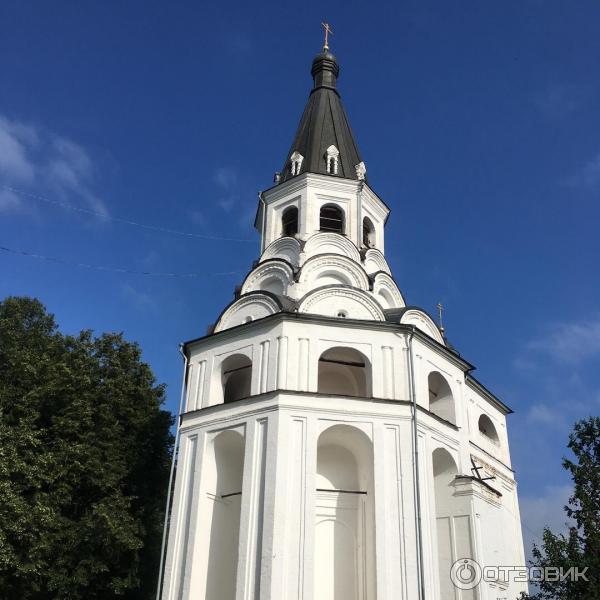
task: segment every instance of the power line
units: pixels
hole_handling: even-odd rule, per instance
[[[189,273],[161,272],[143,271],[126,268],[104,266],[66,260],[55,257],[48,256],[15,249],[4,246],[0,246],[0,251],[15,255],[23,256],[49,262],[101,271],[129,274],[164,277],[181,278],[189,278],[219,276],[239,274],[242,271],[234,271],[210,273]]]
[[[10,186],[2,185],[2,188],[21,196],[70,210],[95,216],[115,222],[154,231],[187,237],[217,241],[224,241],[246,243],[255,243],[255,240],[240,238],[233,238],[201,234],[193,232],[188,232],[172,229],[111,216],[99,211],[88,209],[27,192]]]

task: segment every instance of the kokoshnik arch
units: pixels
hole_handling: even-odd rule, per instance
[[[390,209],[371,187],[336,86],[340,65],[326,47],[312,62],[313,87],[292,144],[274,186],[261,193],[255,223],[261,237],[261,257],[207,335],[184,344],[186,371],[175,484],[169,516],[169,532],[161,594],[164,600],[437,600],[516,597],[525,586],[509,581],[486,582],[474,590],[457,590],[450,580],[450,567],[458,558],[472,558],[482,565],[523,565],[524,559],[515,477],[510,462],[506,423],[510,409],[472,376],[473,366],[456,352],[425,310],[407,305],[385,259],[385,225]]]

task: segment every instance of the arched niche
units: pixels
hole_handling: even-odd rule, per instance
[[[200,589],[204,589],[203,600],[235,600],[238,557],[240,514],[244,460],[244,436],[239,430],[227,430],[216,434],[209,435],[206,447],[202,472],[202,491],[199,515],[201,526],[200,538],[209,541],[200,545],[204,550],[198,558],[197,567],[200,572]]]
[[[456,589],[451,580],[450,575],[452,564],[460,558],[473,558],[471,524],[469,499],[456,495],[454,483],[458,472],[457,466],[451,454],[445,448],[436,448],[432,454],[432,469],[436,524],[437,553],[439,592],[439,599],[455,598]],[[461,598],[474,599],[473,590],[462,592]]]
[[[241,354],[236,354],[226,358],[221,364],[221,379],[224,403],[232,402],[251,396],[252,362],[248,356]]]
[[[497,445],[499,444],[499,437],[495,426],[489,416],[485,414],[481,414],[478,420],[478,429],[481,435],[485,437],[489,441]]]
[[[371,379],[371,364],[363,354],[352,348],[342,347],[334,347],[322,353],[319,358],[318,369],[318,392],[320,393],[344,396],[363,397],[370,397],[372,388]]]
[[[373,484],[373,451],[371,441],[363,432],[352,426],[339,424],[331,427],[322,432],[318,440],[317,453],[315,519],[315,550],[314,561],[315,569],[314,600],[370,600],[375,595],[375,579],[374,558],[375,534]]]
[[[456,425],[456,410],[454,398],[449,384],[445,378],[437,371],[429,373],[428,380],[429,410],[433,413],[441,418]]]
[[[314,287],[321,287],[327,285],[345,285],[367,291],[369,287],[369,280],[366,273],[360,264],[345,256],[334,254],[320,254],[312,257],[303,264],[298,277],[299,282]]]

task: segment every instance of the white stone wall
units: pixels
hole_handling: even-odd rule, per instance
[[[228,529],[221,529],[237,548],[234,586],[221,591],[220,600],[264,599],[341,600],[341,594],[354,593],[357,600],[392,600],[418,598],[418,561],[415,504],[415,478],[407,333],[369,323],[313,321],[281,317],[251,323],[190,344],[190,362],[163,591],[163,599],[215,598],[208,582],[230,577],[231,561],[210,561],[211,548],[222,556],[230,546],[213,546],[222,535],[216,530],[239,519],[237,537]],[[435,450],[446,449],[455,464],[457,475],[472,475],[471,457],[496,479],[488,482],[503,495],[499,497],[479,482],[458,479],[452,491],[456,546],[465,547],[464,530],[475,559],[490,564],[523,564],[523,555],[515,482],[509,461],[505,417],[500,408],[465,378],[465,363],[422,335],[415,335],[412,344],[416,396],[424,574],[426,597],[441,600],[438,567],[438,521],[432,459]],[[371,369],[372,396],[360,398],[318,394],[319,356],[335,346],[361,352]],[[367,449],[339,464],[356,463],[366,494],[347,496],[337,492],[315,492],[326,478],[318,473],[318,447],[321,434],[337,426],[339,449],[327,447],[323,456],[342,456],[362,443],[349,443],[355,430]],[[241,495],[220,499],[215,473],[215,439],[225,430],[235,431],[243,440],[243,470]],[[251,397],[223,405],[220,363],[235,353],[252,359]],[[442,374],[451,389],[455,407],[455,425],[429,413],[428,375],[433,371]],[[344,528],[351,527],[359,548],[354,553],[356,566],[343,583],[322,566],[329,564],[331,551],[348,553],[348,544],[335,545]],[[492,598],[518,595],[518,586],[507,587],[501,582],[482,589],[480,597],[465,592],[455,598]],[[496,426],[500,438],[496,445],[478,431],[479,413],[486,413]],[[331,593],[332,581],[337,583],[338,595]],[[223,464],[240,464],[230,456]],[[217,571],[207,576],[208,565]]]
[[[262,243],[261,251],[265,250],[271,242],[281,237],[281,217],[284,210],[290,206],[296,206],[299,211],[299,239],[306,240],[320,230],[319,219],[320,208],[325,204],[335,204],[344,211],[347,238],[357,246],[362,245],[362,222],[364,217],[369,217],[375,228],[375,247],[384,254],[384,226],[389,210],[371,189],[364,182],[348,179],[335,178],[310,173],[302,175],[270,189],[262,194],[265,205],[263,219],[257,224],[261,233]]]

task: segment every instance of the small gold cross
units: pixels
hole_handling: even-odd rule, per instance
[[[328,34],[334,35],[333,34],[333,32],[331,28],[329,23],[323,22],[322,21],[322,26],[324,29],[325,36],[323,50],[325,51],[329,49],[328,40]]]
[[[438,302],[437,307],[439,315],[439,326],[441,331],[444,332],[443,319],[443,312],[444,308],[442,304]]]

